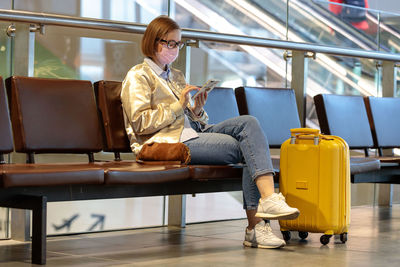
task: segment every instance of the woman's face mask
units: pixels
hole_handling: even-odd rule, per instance
[[[179,51],[178,47],[171,49],[163,45],[162,48],[162,50],[160,52],[156,53],[157,58],[160,63],[164,65],[168,65],[175,61],[179,53]]]
[[[179,49],[183,47],[183,43],[179,40],[181,40],[181,31],[179,30],[174,30],[170,32],[160,40],[159,41],[158,51],[156,53],[157,61],[164,66],[170,64],[175,61],[178,56],[179,52]]]

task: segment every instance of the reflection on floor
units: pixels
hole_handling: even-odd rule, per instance
[[[321,234],[310,234],[306,241],[299,240],[296,233],[292,233],[292,239],[283,249],[268,250],[244,248],[242,244],[246,220],[240,220],[195,224],[189,225],[183,229],[163,227],[146,229],[80,235],[48,237],[48,251],[47,266],[182,266],[325,266],[397,266],[400,261],[400,204],[392,207],[377,207],[365,206],[352,208],[352,222],[347,243],[343,244],[337,239],[332,239],[328,246],[322,246],[319,241]],[[0,241],[0,266],[30,266],[30,243],[23,243],[12,241]],[[272,226],[276,234],[280,234],[278,225],[275,221]]]

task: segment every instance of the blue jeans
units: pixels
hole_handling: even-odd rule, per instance
[[[192,128],[198,132],[199,138],[192,139],[184,142],[189,148],[191,153],[191,160],[190,164],[196,164],[219,165],[245,163],[243,170],[242,182],[243,196],[243,207],[248,210],[257,209],[260,194],[255,183],[255,178],[261,175],[268,174],[274,174],[271,158],[270,159],[269,145],[257,119],[252,116],[245,115],[226,120],[220,123],[214,125],[202,132],[200,124],[192,121],[191,124]]]

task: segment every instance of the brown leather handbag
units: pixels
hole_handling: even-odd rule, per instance
[[[190,150],[185,144],[181,143],[150,143],[144,145],[135,160],[145,162],[152,161],[178,161],[182,164],[188,164],[191,159]]]

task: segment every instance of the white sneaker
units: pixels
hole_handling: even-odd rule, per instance
[[[255,225],[254,229],[250,230],[246,229],[245,235],[245,239],[243,243],[244,246],[258,248],[279,248],[285,246],[286,244],[284,240],[279,238],[275,235],[273,233],[269,223],[265,223],[263,219],[262,221]]]
[[[274,193],[264,200],[260,199],[256,214],[255,216],[265,219],[286,220],[296,219],[300,213],[298,209],[288,206],[283,195],[280,193],[278,194]]]

